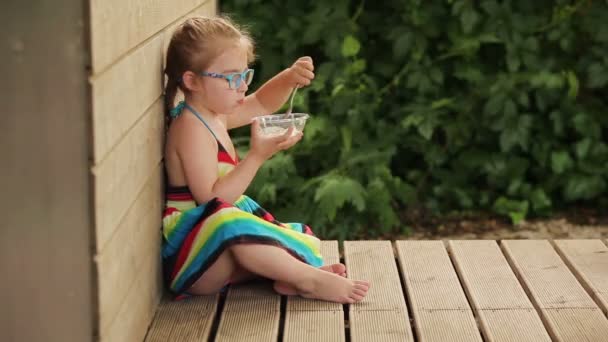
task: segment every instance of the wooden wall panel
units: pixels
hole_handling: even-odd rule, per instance
[[[188,13],[194,8],[201,4],[205,0],[181,0],[177,1],[159,0],[91,0],[90,5],[92,60],[93,73],[98,73],[109,66],[114,61],[150,37],[159,32],[178,18]]]
[[[100,165],[94,166],[92,171],[95,178],[95,219],[97,230],[97,250],[101,251],[134,201],[150,175],[161,160],[162,154],[162,147],[161,138],[163,131],[162,100],[158,100],[104,161]]]
[[[125,217],[119,225],[115,233],[101,253],[96,258],[97,265],[100,276],[99,281],[99,319],[101,330],[104,331],[116,318],[120,308],[127,295],[128,291],[135,280],[139,270],[149,263],[158,264],[159,260],[158,247],[160,243],[161,211],[162,207],[161,183],[162,165],[158,164],[152,175]]]

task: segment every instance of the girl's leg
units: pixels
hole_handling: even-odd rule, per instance
[[[188,293],[196,295],[209,295],[214,294],[221,290],[230,279],[237,268],[237,265],[231,253],[227,248],[199,279],[188,289]]]
[[[249,279],[250,274],[236,271],[241,268],[260,276],[276,280],[275,289],[285,289],[296,292],[305,297],[314,298],[345,303],[350,303],[359,301],[366,295],[369,283],[362,281],[354,281],[343,278],[344,266],[339,264],[325,266],[321,269],[317,269],[298,260],[282,249],[274,246],[251,244],[253,245],[235,245],[226,250],[201,278],[200,277],[188,291],[193,294],[207,295],[215,293],[221,289],[234,273],[234,281]],[[284,294],[296,294],[280,292]]]
[[[365,281],[350,280],[333,273],[313,267],[298,260],[279,247],[255,244],[239,244],[230,248],[237,263],[243,268],[263,277],[286,283],[292,286],[304,297],[344,303],[353,303],[362,300],[366,294],[370,284]]]

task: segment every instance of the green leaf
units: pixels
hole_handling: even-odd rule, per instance
[[[412,43],[412,37],[411,33],[407,32],[402,34],[395,41],[393,47],[393,52],[394,56],[396,59],[400,59],[406,56],[408,53],[411,47]]]
[[[601,128],[593,118],[589,115],[585,113],[578,113],[572,118],[575,130],[583,137],[590,137],[596,139],[600,139],[601,135]]]
[[[507,152],[511,150],[514,146],[519,145],[525,151],[527,150],[529,138],[529,133],[531,129],[532,125],[532,115],[521,115],[516,122],[507,122],[506,127],[502,132],[500,136],[500,144],[502,152]]]
[[[408,128],[412,126],[417,127],[421,124],[420,123],[424,120],[424,115],[419,113],[414,113],[407,116],[402,120],[401,124],[403,128]]]
[[[560,151],[551,153],[551,163],[553,172],[557,174],[561,174],[568,170],[572,168],[574,164],[570,156],[567,151]]]
[[[514,53],[508,53],[506,59],[508,70],[511,72],[516,72],[519,68],[521,63],[519,57]]]
[[[598,62],[597,62],[590,65],[588,71],[588,86],[591,88],[600,88],[606,86],[608,83],[608,67],[604,66]]]
[[[551,207],[552,203],[551,199],[547,195],[543,189],[537,187],[530,195],[530,201],[532,205],[532,209],[536,212],[540,212],[547,209]]]
[[[494,202],[493,209],[496,213],[508,216],[514,224],[517,224],[525,218],[528,212],[529,205],[528,201],[519,201],[506,198],[501,196]]]
[[[320,208],[327,216],[330,221],[333,221],[336,217],[337,210],[343,207],[345,203],[352,203],[359,213],[365,209],[365,190],[360,183],[351,178],[335,175],[331,175],[323,178],[320,183],[313,200],[318,204]]]
[[[475,10],[475,9],[470,6],[467,6],[462,12],[461,16],[460,16],[462,28],[463,28],[464,33],[471,33],[475,25],[478,21],[479,20],[479,16]]]
[[[433,134],[434,129],[435,125],[433,121],[431,120],[424,120],[418,127],[419,132],[426,140],[430,140]]]
[[[351,57],[357,55],[359,52],[361,47],[360,43],[355,37],[351,35],[347,35],[344,39],[342,46],[341,53],[342,51],[342,56],[347,57]]]
[[[339,83],[334,87],[332,91],[331,96],[334,97],[340,93],[344,88],[344,84],[343,83]]]
[[[343,146],[343,152],[348,153],[350,150],[352,146],[352,132],[349,127],[344,126],[340,128],[342,138]]]
[[[553,131],[557,136],[561,136],[564,132],[564,123],[562,117],[561,112],[557,111],[554,111],[550,113],[550,118],[553,123]]]
[[[578,80],[576,76],[573,71],[568,71],[567,75],[568,85],[569,86],[568,95],[569,98],[574,99],[577,97],[579,89],[579,84]]]
[[[570,177],[569,177],[564,189],[564,197],[566,201],[589,200],[604,192],[606,189],[606,183],[601,176],[595,175],[588,176],[586,175],[576,174]]]
[[[503,112],[506,117],[512,117],[516,115],[517,113],[517,107],[514,101],[510,99],[507,99],[504,104],[504,107]]]
[[[451,106],[454,103],[453,98],[442,98],[442,99],[434,101],[431,104],[431,109],[437,109]]]
[[[575,147],[575,151],[578,159],[583,159],[587,156],[591,146],[592,142],[592,140],[588,138],[585,138],[576,143]]]
[[[505,100],[504,96],[500,95],[495,95],[490,98],[486,103],[484,107],[484,112],[491,115],[495,115],[499,113],[500,111],[504,106],[504,100]]]

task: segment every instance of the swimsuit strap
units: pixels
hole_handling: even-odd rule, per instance
[[[190,111],[207,127],[218,143],[220,142],[219,140],[213,131],[210,127],[198,112],[193,108],[185,102],[182,103],[184,103],[184,107],[188,109]]]

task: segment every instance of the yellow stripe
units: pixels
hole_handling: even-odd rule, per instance
[[[192,263],[197,254],[211,235],[216,231],[218,226],[222,223],[217,221],[230,221],[241,217],[253,219],[269,228],[280,231],[288,235],[295,240],[299,241],[310,249],[315,256],[321,257],[320,250],[320,240],[314,236],[279,227],[252,214],[243,211],[237,208],[224,208],[210,216],[206,220],[205,224],[205,229],[201,228],[192,245],[188,256],[174,280],[174,283]]]

